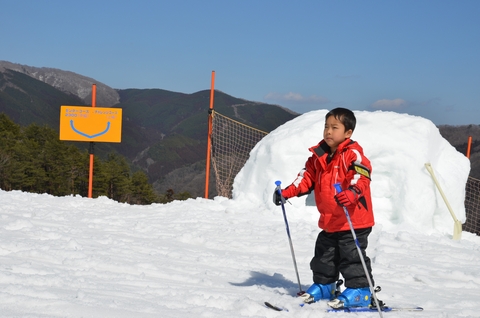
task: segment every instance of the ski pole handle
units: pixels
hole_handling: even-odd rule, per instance
[[[280,189],[281,182],[282,181],[279,180],[275,181],[275,183],[276,187],[277,186],[276,190]]]
[[[335,182],[334,187],[337,192],[337,193],[341,193],[343,191],[341,187],[341,184],[340,183],[336,183]]]

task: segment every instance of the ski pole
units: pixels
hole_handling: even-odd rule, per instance
[[[380,317],[384,318],[383,317],[379,302],[376,296],[374,287],[365,262],[357,237],[347,209],[345,206],[342,206],[347,219],[356,247],[363,267],[366,277],[368,281],[370,290],[375,301],[376,306],[379,313]],[[334,186],[337,193],[341,193],[343,191],[341,187],[340,183],[335,183]]]
[[[282,195],[280,184],[281,186],[281,181],[276,181],[275,183],[277,187],[276,188],[275,190],[280,197],[281,199],[281,205],[283,213],[284,221],[286,226],[286,230],[289,242],[292,257],[295,270],[298,284],[299,288],[299,292],[297,293],[297,297],[305,293],[302,290],[297,265],[295,257],[295,255],[292,242],[288,223],[285,208],[284,206],[285,200]]]

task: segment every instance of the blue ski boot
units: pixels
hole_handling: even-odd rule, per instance
[[[326,299],[331,300],[333,299],[335,295],[336,283],[328,284],[318,284],[314,283],[304,294],[300,296],[306,304],[307,303],[313,303],[321,299]]]
[[[348,307],[365,307],[371,305],[371,292],[369,287],[362,288],[347,288],[335,299],[327,303],[329,306],[335,309],[343,308]]]

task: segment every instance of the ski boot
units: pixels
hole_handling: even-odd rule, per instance
[[[346,288],[337,298],[333,300],[328,302],[328,305],[333,308],[336,309],[348,307],[363,307],[367,306],[368,307],[371,303],[371,292],[369,287],[365,287],[363,288]]]
[[[321,299],[325,299],[332,300],[335,296],[336,287],[336,283],[326,284],[318,284],[314,283],[314,284],[310,286],[306,292],[300,296],[303,299],[304,303],[309,303],[307,304],[313,303]]]

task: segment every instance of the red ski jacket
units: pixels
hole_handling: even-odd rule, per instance
[[[317,145],[309,149],[313,154],[307,161],[304,169],[302,169],[293,183],[281,192],[286,199],[296,196],[301,196],[314,191],[316,205],[320,215],[318,226],[328,233],[348,230],[350,229],[342,206],[338,205],[334,198],[336,194],[334,183],[340,183],[343,190],[353,187],[358,194],[357,204],[347,207],[354,229],[368,228],[374,226],[374,217],[372,209],[370,186],[371,163],[364,155],[362,147],[357,142],[347,139],[339,145],[336,151],[331,156],[329,147],[323,140]]]

